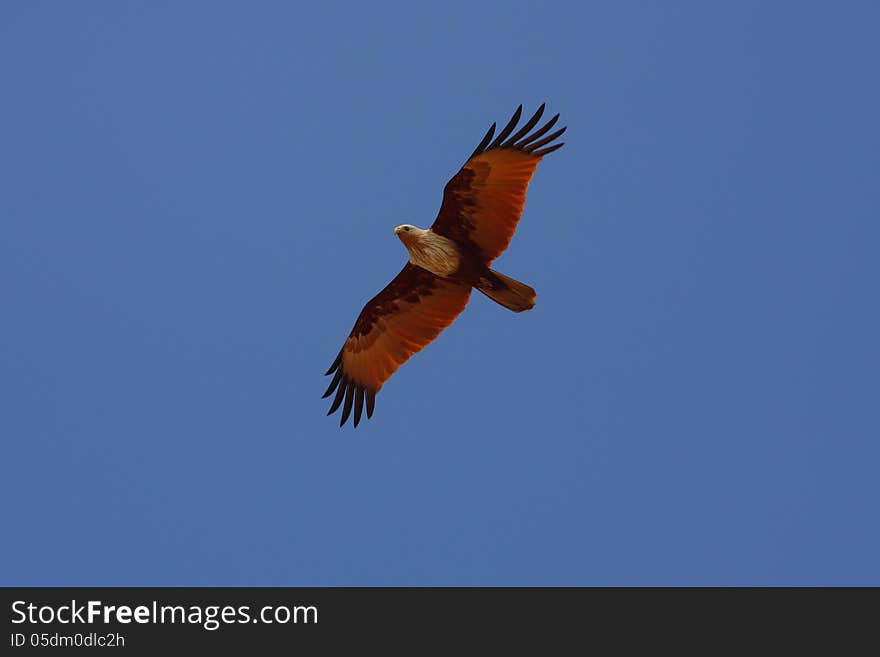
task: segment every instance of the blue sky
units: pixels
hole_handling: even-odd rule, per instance
[[[2,453],[3,585],[443,585],[880,584],[880,402],[879,304],[880,98],[876,82],[878,8],[872,2],[604,3],[414,3],[4,2],[0,8],[0,223],[0,378]],[[406,257],[392,227],[433,222],[444,186],[493,121],[505,121],[520,102],[528,113],[543,101],[568,127],[565,148],[544,159],[533,180],[520,229],[496,267],[538,289],[535,310],[516,316],[477,294],[456,324],[401,369],[378,396],[375,416],[355,431],[326,416],[325,372],[364,303],[396,274]]]

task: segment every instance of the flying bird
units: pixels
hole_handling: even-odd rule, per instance
[[[546,109],[543,103],[532,117],[516,131],[522,112],[522,104],[496,137],[494,122],[465,164],[445,186],[439,214],[428,230],[404,223],[393,230],[409,252],[409,261],[392,281],[365,305],[343,346],[326,374],[334,376],[322,398],[335,394],[328,416],[342,406],[341,427],[354,409],[353,424],[357,427],[365,406],[367,418],[373,415],[376,394],[390,377],[410,357],[434,340],[464,309],[474,288],[504,307],[518,313],[533,308],[537,294],[532,287],[489,268],[492,263],[509,245],[523,210],[527,187],[541,158],[564,145],[554,142],[566,128],[547,134],[558,121],[559,113],[533,132]]]

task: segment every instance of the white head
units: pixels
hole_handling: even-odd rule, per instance
[[[410,262],[423,268],[439,276],[447,276],[457,271],[461,258],[461,251],[453,240],[435,233],[430,229],[422,229],[406,223],[395,228],[394,232],[399,238],[410,254]]]
[[[411,244],[427,231],[424,230],[409,224],[398,225],[394,230],[394,232],[405,245]]]

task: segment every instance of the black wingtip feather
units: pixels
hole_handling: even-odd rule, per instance
[[[532,154],[542,157],[564,146],[565,142],[560,142],[560,143],[550,147],[537,151]]]
[[[483,151],[491,140],[494,134],[496,127],[496,123],[493,123],[488,130],[484,137],[474,151],[470,157],[473,157],[483,152]]]
[[[345,401],[343,406],[342,415],[340,423],[340,428],[344,425],[350,414],[352,407],[354,389],[355,387],[353,381],[347,381],[345,396]]]
[[[342,358],[342,350],[340,352],[330,367],[324,375],[329,375],[339,368]]]
[[[327,414],[328,416],[334,413],[339,407],[342,401],[347,385],[347,378],[343,376],[342,378],[342,382],[337,391],[336,396]]]
[[[522,105],[520,104],[509,121],[501,131],[493,142],[489,145],[488,149],[497,148],[507,137],[511,133],[518,123],[522,113]]]
[[[375,393],[370,390],[366,390],[365,394],[366,398],[366,414],[368,419],[371,418],[374,410],[375,400]]]
[[[558,113],[553,117],[543,126],[527,137],[515,144],[514,148],[523,149],[533,142],[538,139],[551,129],[559,119],[560,115]]]
[[[566,131],[566,127],[563,127],[555,132],[540,140],[531,144],[526,148],[522,149],[528,152],[533,153],[537,149],[544,145],[549,143],[560,136]]]
[[[364,402],[364,388],[359,385],[356,389],[355,394],[353,424],[355,429],[358,425],[361,418]]]
[[[528,122],[513,135],[502,144],[501,145],[502,148],[507,148],[513,145],[518,140],[527,134],[537,123],[540,119],[545,109],[545,103],[542,103],[536,112]]]
[[[343,370],[338,368],[329,386],[325,392],[322,396],[322,399],[327,398],[336,388],[340,381],[342,376]]]

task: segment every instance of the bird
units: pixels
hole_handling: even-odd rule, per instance
[[[405,223],[394,228],[394,232],[407,250],[410,259],[386,287],[366,303],[326,376],[334,375],[322,398],[335,394],[327,416],[342,408],[340,427],[344,426],[353,409],[353,426],[357,428],[365,408],[367,419],[373,416],[376,395],[387,380],[408,359],[435,339],[464,309],[474,288],[507,309],[517,313],[533,309],[537,294],[532,287],[489,268],[493,261],[508,247],[521,217],[530,180],[543,157],[565,145],[556,141],[566,130],[565,126],[548,134],[560,117],[558,113],[534,131],[546,108],[543,103],[532,117],[517,130],[522,111],[522,104],[496,137],[494,122],[465,163],[444,187],[441,207],[433,224],[427,230]]]

